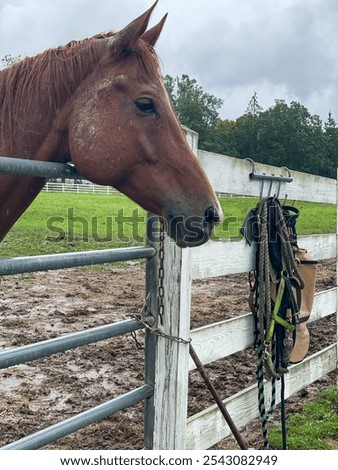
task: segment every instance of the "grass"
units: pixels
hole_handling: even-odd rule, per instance
[[[19,256],[54,253],[73,251],[83,251],[145,244],[145,228],[146,212],[124,195],[75,194],[63,193],[48,193],[42,192],[14,226],[1,244],[0,253],[1,257]],[[336,210],[334,205],[309,203],[297,203],[300,213],[297,228],[299,234],[328,233],[335,233]],[[240,228],[246,215],[250,209],[256,205],[257,200],[252,198],[221,198],[221,203],[224,213],[224,220],[216,229],[215,238],[227,239],[240,237]]]
[[[18,256],[90,250],[112,248],[135,245],[144,243],[146,212],[126,197],[121,195],[100,195],[57,193],[40,193],[33,203],[22,216],[5,238],[1,245],[1,256]]]
[[[335,233],[336,229],[336,209],[335,205],[329,204],[324,204],[301,202],[295,204],[300,213],[297,223],[297,231],[299,235],[307,235],[323,233]],[[258,203],[258,199],[254,198],[221,198],[221,203],[224,215],[223,223],[216,229],[216,236],[223,238],[240,237],[240,228],[249,210],[254,207]]]
[[[289,416],[287,420],[287,430],[288,434],[287,441],[289,450],[329,450],[338,449],[338,391],[334,385],[320,392],[314,401],[304,404],[302,413],[296,413]],[[270,432],[270,441],[273,447],[278,448],[282,448],[282,440],[280,427],[273,427]]]

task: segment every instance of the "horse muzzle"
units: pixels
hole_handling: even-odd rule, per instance
[[[164,216],[167,224],[167,233],[176,243],[180,248],[192,247],[196,247],[206,243],[209,239],[215,226],[218,225],[221,220],[222,216],[220,209],[213,206],[208,206],[203,215],[199,216],[193,215],[189,216],[179,215],[174,215],[169,212]]]

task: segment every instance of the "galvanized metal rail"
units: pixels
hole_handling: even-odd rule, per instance
[[[76,171],[74,166],[67,164],[29,160],[24,158],[15,158],[0,156],[0,173],[14,174],[20,176],[33,176],[45,178],[57,178],[80,179],[84,178]]]
[[[113,337],[133,332],[142,328],[141,324],[136,319],[130,319],[78,332],[68,334],[55,338],[19,347],[4,350],[0,352],[0,369],[8,368],[15,365],[22,364],[38,359],[85,345],[100,341]],[[143,319],[150,324],[154,324],[154,317],[148,316]]]
[[[156,254],[156,250],[150,246],[135,247],[116,249],[110,249],[94,251],[66,253],[48,255],[8,258],[0,258],[0,275],[10,275],[41,271],[60,269],[83,266],[133,260],[138,259],[150,258]]]
[[[145,399],[150,398],[153,392],[152,386],[144,385],[143,386],[126,393],[104,403],[44,429],[5,446],[2,447],[1,450],[36,450],[89,425],[97,422],[109,416],[114,413]]]

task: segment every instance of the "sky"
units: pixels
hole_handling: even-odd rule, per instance
[[[174,77],[186,74],[195,79],[204,90],[225,101],[219,112],[222,119],[235,119],[244,113],[253,94],[257,92],[258,102],[264,110],[274,105],[275,99],[283,99],[288,103],[298,101],[309,109],[311,114],[318,114],[324,122],[330,110],[338,123],[338,0],[160,0],[150,20],[150,26],[157,23],[168,11],[168,18],[156,48],[161,61],[162,73]],[[0,59],[9,54],[13,56],[31,56],[74,39],[82,39],[103,31],[118,31],[152,5],[152,0],[0,0]]]

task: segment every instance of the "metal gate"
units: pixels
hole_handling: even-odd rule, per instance
[[[102,420],[112,414],[145,399],[145,418],[144,422],[145,438],[148,448],[152,445],[154,411],[152,402],[154,389],[154,362],[156,343],[156,337],[145,331],[145,381],[144,385],[63,421],[2,447],[2,449],[38,449],[95,422]],[[103,250],[11,258],[0,258],[0,276],[75,267],[140,259],[146,259],[146,297],[149,305],[152,305],[152,314],[144,318],[150,325],[156,323],[157,307],[157,255],[156,242],[149,242],[147,246]],[[8,349],[0,352],[0,368],[2,369],[62,352],[81,346],[138,330],[143,328],[135,318],[114,323],[15,348]],[[22,176],[27,175],[49,178],[81,178],[73,166],[66,164],[51,163],[4,157],[0,157],[0,172],[14,174]],[[154,228],[154,217],[148,217],[147,230],[147,237]]]

